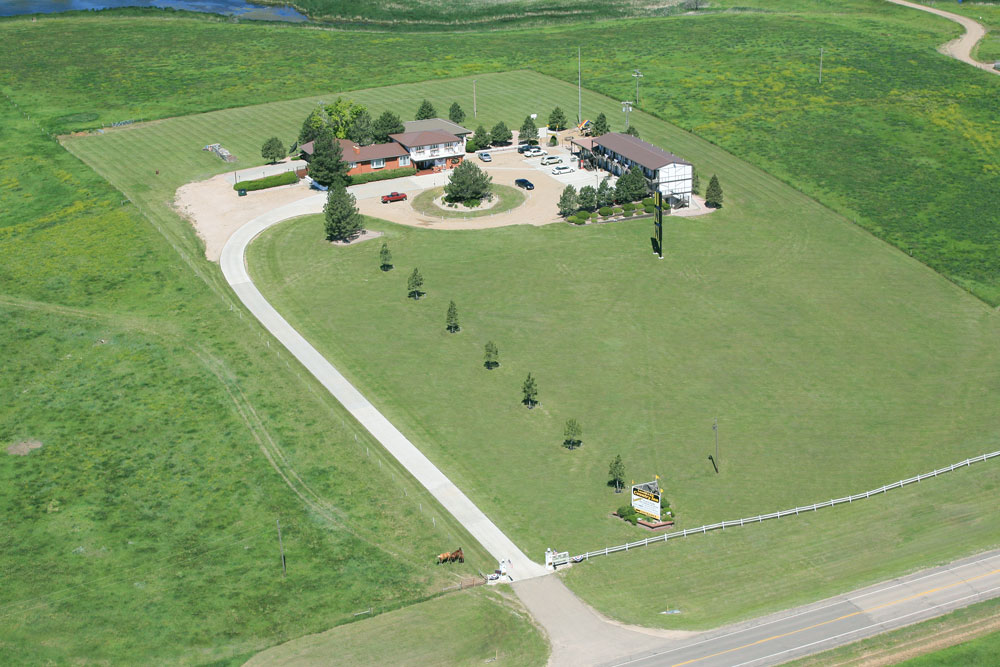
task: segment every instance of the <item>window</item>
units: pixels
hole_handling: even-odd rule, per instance
[[[402,167],[409,166],[410,164],[410,157],[408,156],[400,156],[399,159],[399,166]]]
[[[373,169],[379,169],[384,167],[385,163],[385,159],[374,159],[370,162]]]
[[[357,163],[353,162],[349,162],[348,165],[349,165],[349,169],[353,169],[357,167]]]

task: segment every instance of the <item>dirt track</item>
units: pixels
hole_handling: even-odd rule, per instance
[[[944,54],[966,63],[994,74],[1000,74],[1000,70],[994,69],[991,64],[982,63],[972,58],[971,52],[974,47],[986,34],[985,28],[975,20],[946,11],[903,0],[887,0],[894,4],[935,14],[956,22],[964,27],[965,33],[957,39],[939,46],[939,51]]]

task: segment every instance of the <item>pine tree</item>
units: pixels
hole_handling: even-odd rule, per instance
[[[713,174],[706,190],[705,198],[706,206],[713,208],[721,208],[723,200],[723,192],[717,176]]]
[[[380,115],[373,125],[373,139],[375,143],[387,143],[389,140],[389,135],[403,133],[405,128],[399,116],[387,110]]]
[[[362,109],[353,119],[347,131],[347,138],[354,142],[360,146],[366,146],[374,143],[374,127],[372,119],[370,115],[366,109]]]
[[[498,350],[496,345],[492,341],[488,341],[485,345],[484,352],[484,365],[488,370],[492,370],[500,365],[498,358]]]
[[[334,139],[329,131],[323,131],[314,141],[313,154],[309,163],[309,174],[312,179],[321,185],[329,187],[345,186],[350,182],[347,173],[349,168],[342,158],[342,151],[339,141]]]
[[[525,118],[519,132],[519,143],[527,143],[537,141],[538,137],[537,127],[530,115]]]
[[[522,385],[522,390],[523,396],[522,403],[530,409],[532,409],[538,404],[537,397],[538,392],[536,383],[530,372]]]
[[[608,133],[610,129],[606,115],[602,111],[593,122],[591,128],[591,136],[598,137]]]
[[[567,420],[564,430],[564,440],[563,445],[569,449],[574,449],[578,447],[583,443],[580,437],[582,434],[582,428],[579,423],[575,418]]]
[[[632,136],[636,138],[641,138],[638,130],[635,126],[630,124],[628,128],[625,129],[624,133]]]
[[[620,454],[618,454],[610,463],[608,475],[610,478],[609,484],[613,484],[615,486],[616,492],[620,492],[624,482],[625,476],[625,467]]]
[[[568,123],[567,117],[560,107],[556,106],[550,114],[548,121],[548,129],[555,131],[560,131],[565,129]]]
[[[496,145],[508,144],[512,139],[512,133],[503,121],[499,121],[490,132],[492,143]]]
[[[451,202],[474,200],[482,200],[491,194],[491,186],[492,178],[478,167],[473,161],[465,160],[451,172],[448,184],[444,188],[446,199]]]
[[[591,211],[595,210],[597,207],[597,190],[592,186],[588,185],[582,187],[579,191],[577,202],[580,209]]]
[[[623,175],[618,180],[615,187],[615,198],[620,202],[631,202],[643,199],[649,191],[649,188],[643,172],[637,167],[632,167]]]
[[[692,166],[692,194],[700,194],[700,180],[699,175],[696,169]]]
[[[422,276],[417,268],[415,268],[408,279],[407,287],[408,293],[408,297],[418,301],[425,293],[421,291],[424,281]]]
[[[380,268],[383,272],[387,272],[393,269],[391,252],[386,242],[383,242],[380,251]]]
[[[614,203],[615,197],[615,188],[610,183],[610,176],[606,176],[601,182],[596,193],[598,208],[603,207],[610,206]]]
[[[277,137],[271,137],[262,145],[261,156],[270,163],[275,163],[286,157],[286,152],[281,140]]]
[[[490,134],[483,125],[479,125],[472,136],[472,141],[475,142],[477,149],[482,149],[487,148],[492,144],[492,139]]]
[[[435,118],[437,117],[437,113],[434,107],[430,101],[426,99],[424,99],[419,107],[415,117],[416,120],[422,120]]]
[[[453,102],[449,110],[449,119],[454,123],[460,125],[464,122],[466,115],[462,109],[458,102]]]
[[[336,185],[329,189],[326,204],[324,208],[326,240],[346,242],[355,238],[364,231],[362,217],[358,212],[354,195],[350,194],[343,185]]]
[[[453,333],[459,332],[461,328],[458,321],[458,316],[457,307],[453,299],[449,304],[446,317],[446,328],[448,332]]]
[[[576,189],[571,185],[567,185],[563,191],[558,202],[558,209],[561,216],[566,217],[575,213],[578,209],[578,197]]]

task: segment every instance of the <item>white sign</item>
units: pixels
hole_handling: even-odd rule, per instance
[[[661,507],[660,502],[661,494],[656,481],[655,481],[632,486],[631,499],[631,506],[638,512],[659,521],[661,520]]]

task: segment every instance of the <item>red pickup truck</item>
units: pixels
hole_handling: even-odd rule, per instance
[[[407,195],[404,193],[397,192],[393,192],[388,194],[381,197],[381,202],[384,204],[392,202],[401,201],[407,200]]]

